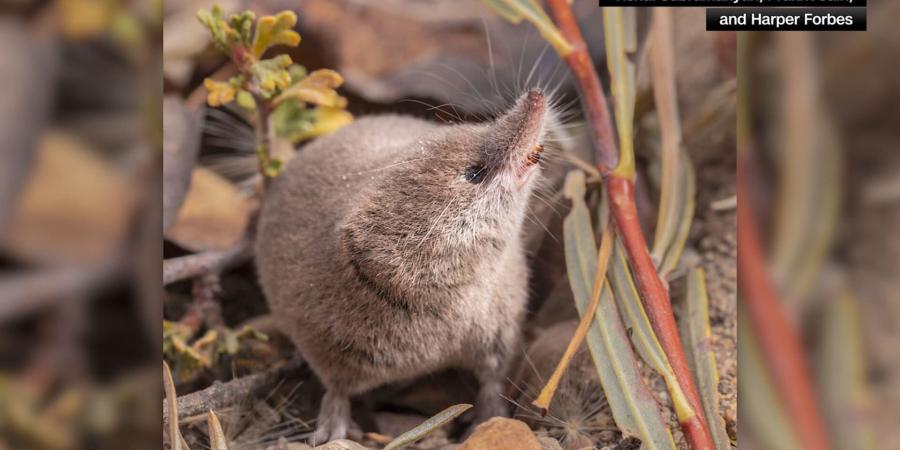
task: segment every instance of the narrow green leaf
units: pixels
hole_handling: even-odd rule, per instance
[[[694,212],[695,179],[689,156],[683,147],[681,123],[678,107],[674,65],[675,59],[673,39],[672,12],[664,8],[653,10],[653,29],[651,34],[650,65],[655,105],[660,124],[661,146],[661,171],[660,202],[653,247],[651,254],[656,262],[660,275],[664,279],[674,270],[678,263],[688,235]]]
[[[856,305],[856,298],[849,292],[844,292],[826,304],[820,322],[820,339],[816,353],[816,373],[823,409],[835,439],[837,450],[865,450],[877,448],[870,426],[866,421],[871,409],[871,399],[866,384],[866,372],[859,314]]]
[[[397,437],[385,446],[383,450],[394,450],[402,448],[422,438],[442,426],[448,423],[472,407],[470,404],[457,404],[446,409],[433,416],[411,430]]]
[[[626,253],[620,240],[617,240],[613,256],[611,260],[610,281],[616,302],[624,317],[625,322],[632,330],[631,339],[642,358],[663,378],[666,384],[678,417],[680,421],[688,421],[696,414],[688,402],[669,362],[656,336],[639,296],[630,270],[628,266]]]
[[[625,435],[639,436],[645,449],[675,449],[673,439],[660,414],[657,403],[643,381],[639,372],[636,359],[626,334],[609,286],[605,284],[594,322],[589,329],[586,340],[617,425]],[[584,201],[585,187],[585,174],[580,171],[571,171],[567,177],[565,185],[565,195],[572,200],[574,206],[564,222],[564,241],[567,270],[577,309],[582,313],[588,305],[596,271],[596,258],[597,248],[593,233],[589,211]]]
[[[606,41],[606,53],[611,82],[616,123],[620,146],[619,162],[613,173],[629,179],[633,179],[634,171],[633,126],[634,108],[636,95],[634,58],[637,50],[636,19],[634,8],[622,7],[603,7],[604,33]]]
[[[483,0],[485,4],[496,12],[500,16],[514,24],[518,24],[524,19],[530,22],[535,26],[546,41],[552,45],[560,56],[567,56],[572,50],[571,46],[537,1],[535,0]]]
[[[229,20],[229,24],[233,41],[233,43],[237,43],[243,46],[249,45],[252,26],[256,19],[255,13],[249,10],[245,10],[245,11],[232,15]]]
[[[745,311],[738,311],[738,365],[741,371],[738,384],[739,412],[744,429],[749,429],[755,441],[763,448],[769,450],[794,450],[802,448],[798,442],[790,423],[775,392],[770,378],[764,364],[757,340],[751,328]]]
[[[659,271],[663,279],[676,269],[688,238],[693,219],[695,208],[696,180],[693,165],[686,151],[682,148],[679,152],[676,180],[677,185],[673,187],[675,191],[674,206],[673,204],[675,220],[671,225],[673,229],[668,242],[660,242],[660,246],[664,248],[659,259]],[[654,242],[654,256],[657,249],[656,242]]]
[[[801,33],[777,38],[779,53],[792,64],[782,64],[783,74],[781,113],[784,122],[778,148],[777,163],[779,180],[771,250],[773,277],[783,294],[784,301],[789,305],[795,304],[805,298],[825,261],[835,233],[840,208],[841,172],[839,141],[835,127],[830,124],[818,91],[820,84],[813,37]]]
[[[718,389],[719,377],[716,365],[716,361],[711,342],[711,333],[708,309],[708,299],[704,271],[700,268],[694,268],[687,279],[687,289],[680,327],[682,338],[690,367],[699,391],[705,414],[709,423],[712,436],[716,448],[720,450],[728,450],[732,445],[727,433],[725,421],[719,412],[720,397]]]
[[[632,329],[632,341],[644,361],[661,374],[672,371],[653,330],[642,304],[631,273],[627,263],[627,258],[620,239],[617,239],[613,254],[609,276],[615,298],[627,324]]]

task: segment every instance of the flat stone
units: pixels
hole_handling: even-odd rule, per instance
[[[518,420],[500,417],[495,417],[478,426],[470,437],[460,446],[457,450],[542,450],[541,445],[529,427],[525,423]]]

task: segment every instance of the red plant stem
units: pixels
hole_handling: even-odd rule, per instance
[[[749,151],[744,151],[739,155],[737,188],[739,199],[737,209],[738,281],[742,299],[750,318],[750,323],[759,341],[769,373],[804,450],[830,450],[827,430],[821,417],[800,338],[781,306],[779,295],[767,271],[760,234],[750,202],[751,192],[751,164]]]
[[[692,448],[696,450],[713,450],[714,446],[699,396],[689,369],[667,291],[650,257],[648,248],[640,226],[634,196],[633,182],[629,179],[609,174],[618,161],[618,148],[605,96],[589,54],[588,49],[567,0],[547,0],[547,4],[562,33],[574,50],[564,57],[577,83],[580,98],[589,124],[598,167],[606,179],[606,191],[610,201],[610,209],[628,254],[641,296],[653,329],[694,414],[680,425]]]
[[[590,129],[592,141],[596,155],[596,162],[602,175],[606,175],[618,163],[618,148],[606,98],[583,37],[567,0],[548,0],[547,4],[562,34],[572,47],[572,51],[563,57],[575,79],[581,103],[584,109],[587,121],[590,125]]]
[[[703,412],[703,408],[689,369],[672,309],[667,289],[660,278],[650,255],[640,227],[640,223],[635,205],[633,185],[631,181],[620,177],[612,176],[607,179],[606,188],[610,202],[610,208],[627,252],[648,317],[658,340],[669,361],[677,381],[681,387],[695,415],[689,420],[681,423],[682,430],[693,449],[714,449],[712,438]]]

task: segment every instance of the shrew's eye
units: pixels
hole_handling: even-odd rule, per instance
[[[481,165],[474,165],[466,168],[464,174],[464,178],[469,182],[475,184],[481,183],[484,179],[487,171],[485,167]]]

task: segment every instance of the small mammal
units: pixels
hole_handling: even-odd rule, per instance
[[[360,432],[351,419],[350,397],[391,382],[406,380],[451,367],[473,370],[480,384],[475,423],[506,413],[506,404],[500,396],[511,354],[518,348],[520,323],[525,313],[528,275],[520,235],[528,201],[540,172],[540,159],[549,115],[547,101],[539,89],[524,93],[506,114],[487,124],[442,125],[408,117],[380,116],[363,118],[303,148],[271,185],[259,220],[256,255],[259,278],[273,314],[326,388],[312,441],[320,443]]]

